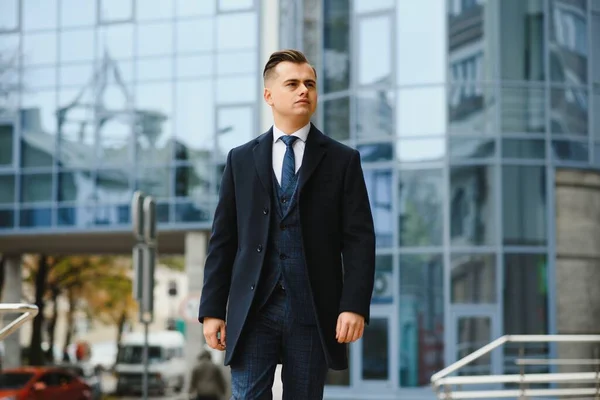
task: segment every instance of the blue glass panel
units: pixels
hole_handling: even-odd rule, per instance
[[[0,229],[4,229],[11,228],[14,226],[14,211],[12,210],[0,210]]]
[[[52,214],[52,208],[33,208],[31,209],[22,209],[20,212],[20,227],[47,227],[51,226]]]
[[[183,203],[179,203],[175,205],[175,222],[201,222],[208,221],[211,217],[211,211],[208,205],[197,206],[197,204],[190,202]]]

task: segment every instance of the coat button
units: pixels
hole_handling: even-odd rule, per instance
[[[249,287],[251,288],[249,289],[254,290],[255,286],[254,284]]]
[[[268,215],[269,211],[268,208],[265,207],[263,210],[263,214],[266,215]]]
[[[284,196],[281,200],[281,202],[285,204],[287,201],[287,200]]]
[[[285,230],[286,229],[286,225],[282,223],[280,226],[281,231],[282,230]]]
[[[280,254],[279,258],[282,260],[284,260],[288,257],[284,254]]]
[[[260,253],[262,251],[263,247],[262,245],[258,245],[256,251]]]

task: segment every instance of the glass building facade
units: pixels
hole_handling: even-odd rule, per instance
[[[350,399],[432,396],[428,379],[435,372],[503,334],[556,333],[555,174],[558,168],[600,169],[600,0],[9,0],[0,0],[0,237],[26,232],[70,232],[130,229],[129,203],[134,190],[141,189],[157,198],[160,230],[206,229],[210,226],[224,159],[229,149],[261,133],[261,70],[267,55],[261,51],[261,30],[268,7],[280,7],[281,47],[293,46],[303,49],[319,72],[320,106],[314,121],[327,134],[360,150],[375,221],[377,240],[377,276],[370,323],[363,339],[350,347],[350,370],[330,373],[325,398]],[[515,353],[511,348],[471,366],[470,373],[501,373]],[[552,350],[543,347],[534,350],[545,354]]]
[[[209,226],[223,162],[229,148],[254,138],[258,128],[257,107],[261,86],[259,59],[259,11],[253,0],[192,1],[188,0],[1,0],[0,5],[0,235],[44,229],[66,231],[129,228],[129,204],[133,190],[140,189],[156,197],[158,218],[164,230],[185,225],[200,228]]]
[[[377,276],[370,323],[362,341],[352,346],[350,371],[330,374],[327,392],[329,398],[365,398],[365,393],[397,394],[402,398],[432,393],[428,387],[430,375],[504,334],[535,334],[556,333],[555,171],[561,167],[595,169],[600,165],[600,0],[308,0],[297,6],[299,30],[297,42],[318,67],[321,95],[317,122],[326,133],[360,150],[375,221],[377,240]],[[463,372],[477,374],[500,373],[514,368],[515,348],[507,347],[504,351],[472,365]],[[530,350],[544,355],[554,349],[535,345]]]

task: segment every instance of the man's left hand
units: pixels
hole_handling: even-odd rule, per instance
[[[364,330],[364,317],[358,314],[350,312],[342,312],[338,318],[336,330],[336,340],[340,343],[350,343],[356,341],[362,337]]]

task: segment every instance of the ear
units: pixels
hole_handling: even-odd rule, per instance
[[[265,101],[269,106],[273,106],[273,101],[271,92],[269,88],[265,87],[263,93],[263,97]]]

